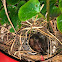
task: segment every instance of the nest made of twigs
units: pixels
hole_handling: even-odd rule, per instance
[[[40,55],[39,52],[35,51],[30,47],[30,45],[29,45],[29,40],[30,40],[30,38],[32,35],[33,32],[34,34],[38,32],[41,33],[43,36],[46,36],[49,39],[49,42],[50,42],[50,48],[48,49],[48,55],[50,53],[50,55],[52,55],[52,52],[51,51],[53,50],[51,48],[52,48],[52,45],[51,45],[52,44],[52,41],[56,41],[57,43],[58,41],[60,42],[53,34],[48,31],[48,29],[46,27],[47,26],[47,22],[45,21],[42,22],[42,24],[40,24],[36,22],[40,22],[42,20],[36,21],[35,25],[34,26],[29,24],[33,24],[33,22],[32,23],[30,21],[28,21],[29,23],[23,22],[22,24],[23,24],[20,30],[17,32],[17,34],[14,33],[10,33],[10,31],[8,29],[3,26],[0,26],[1,28],[0,28],[1,29],[3,28],[3,31],[5,32],[1,33],[1,36],[3,36],[3,40],[1,39],[0,43],[1,42],[0,46],[2,47],[0,49],[1,49],[9,54],[17,58],[17,59],[21,59],[21,57],[23,57],[26,58],[26,55],[27,57],[30,55],[31,58],[27,58],[31,60],[32,58],[31,56],[35,55],[40,57]],[[24,27],[25,24],[27,24],[27,26]],[[58,43],[55,45],[58,46]],[[37,59],[38,60],[41,58]],[[28,34],[30,34],[28,35]],[[34,60],[34,58],[33,59]],[[31,20],[32,21],[32,20]],[[50,50],[49,49],[50,49]],[[34,52],[34,53],[33,53]]]

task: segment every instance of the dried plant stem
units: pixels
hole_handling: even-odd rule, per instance
[[[14,39],[13,39],[5,44],[7,44],[7,45],[13,42]]]
[[[32,26],[25,23],[22,23],[22,25],[30,26]]]
[[[3,2],[3,7],[4,5],[5,12],[9,21],[15,32],[16,34],[16,31],[9,17],[6,6],[6,0],[1,1]]]
[[[31,29],[31,27],[29,27],[21,29],[18,33],[21,31],[26,30],[27,30]],[[41,27],[32,27],[32,28],[33,29],[39,28],[43,28],[43,26],[39,26]]]
[[[50,39],[50,57],[52,54],[52,41]]]
[[[20,33],[20,43],[22,47],[21,35]]]
[[[28,39],[28,44],[31,50],[34,51],[30,46],[29,44],[29,40]],[[27,38],[27,34],[29,30],[30,32],[30,28],[28,31],[27,29],[26,36],[26,40]],[[30,39],[30,34],[29,37]]]
[[[53,28],[53,24],[51,20],[50,23],[54,33],[55,35],[55,29]]]
[[[8,54],[11,55],[11,54],[8,48]]]
[[[30,37],[32,29],[33,26],[32,25],[30,31],[29,36],[29,40],[30,38]]]
[[[44,6],[44,5],[43,3],[40,9],[40,12]]]
[[[22,47],[21,35],[20,33],[20,43],[21,47],[20,45],[20,50],[23,48],[24,51],[23,45]]]
[[[9,46],[5,45],[0,43],[0,46],[3,46],[5,49],[5,47],[9,48]]]
[[[46,35],[50,37],[52,37],[52,36],[39,29],[37,29],[37,30]]]
[[[27,30],[31,29],[31,27],[30,27],[26,28],[24,28],[20,31]],[[43,26],[39,27],[32,27],[32,29],[37,29],[35,28],[39,29],[37,28],[43,28]]]
[[[6,28],[4,26],[0,26],[1,27],[2,27],[7,31],[8,31],[9,34],[11,32]],[[17,34],[13,33],[11,34],[15,35]],[[20,37],[18,34],[16,35]]]
[[[35,25],[36,20],[38,16],[39,15],[37,15],[34,21],[33,25]]]
[[[35,51],[17,51],[13,54],[16,55],[17,53],[21,53],[22,54],[30,52],[34,52],[39,53]]]
[[[52,33],[49,32],[48,30],[47,31],[49,34],[45,33],[45,32],[39,29],[36,29],[38,30],[44,34],[52,38],[52,37],[55,38],[62,45],[62,43],[59,41],[59,39],[56,38]],[[49,35],[50,34],[50,35]]]
[[[31,26],[30,32],[28,40],[30,39],[30,37],[32,29],[33,26]],[[29,46],[32,51],[34,51],[30,46]],[[28,43],[29,45],[29,40]]]
[[[9,32],[10,31],[6,28],[2,26],[0,26],[1,27],[2,27],[7,31]]]
[[[8,32],[7,34],[7,42],[8,40]]]
[[[46,32],[49,32],[52,37],[53,37],[62,45],[61,41],[53,35],[53,34],[48,31]]]
[[[12,43],[11,50],[10,51],[12,52],[13,47],[16,40],[16,36],[14,39],[13,45]]]
[[[27,40],[27,35],[30,30],[30,29],[26,31],[26,38]]]
[[[10,51],[8,49],[8,54],[14,57],[18,59],[19,59],[21,58],[17,57],[14,55],[13,54],[11,55]]]
[[[26,22],[32,26],[32,24],[28,21],[26,21]]]
[[[4,51],[5,51],[5,50],[10,48],[11,47],[0,43],[0,49]]]
[[[47,57],[49,57],[49,39],[48,42],[48,53]]]

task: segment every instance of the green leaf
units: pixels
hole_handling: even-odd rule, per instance
[[[10,31],[11,33],[15,32],[13,28],[11,28]]]
[[[50,4],[52,5],[56,4],[57,0],[50,0]]]
[[[40,13],[37,14],[38,16],[36,20],[39,20],[40,18],[45,19],[44,15],[43,15]],[[35,20],[36,16],[35,17],[34,15],[33,20]]]
[[[59,0],[59,7],[61,11],[62,14],[62,0]]]
[[[46,4],[46,0],[40,0],[41,5],[42,4]]]
[[[46,0],[40,0],[41,5],[44,4],[44,7],[42,8],[41,13],[44,15],[44,17],[47,11],[46,9]],[[57,0],[50,0],[50,8],[51,9],[50,12],[55,12],[53,11],[54,9],[53,8],[55,3],[56,4],[56,2]],[[50,15],[53,16],[53,15]],[[53,9],[53,10],[52,9]],[[52,14],[52,13],[51,13]]]
[[[17,32],[19,30],[21,26],[21,22],[18,17],[18,13],[17,10],[16,12],[17,8],[16,6],[9,6],[8,8],[10,19],[11,17],[11,22],[13,23],[14,27],[16,30]],[[13,29],[12,30],[13,32]]]
[[[39,18],[37,19],[41,18],[45,19],[44,15],[43,15],[40,13],[39,13],[37,18]]]
[[[17,3],[21,0],[7,0],[7,4],[12,5],[18,4]]]
[[[25,21],[31,19],[32,17],[37,15],[40,11],[40,2],[37,0],[30,0],[22,6],[19,10],[18,14],[19,18],[21,21]]]
[[[55,6],[53,6],[50,10],[50,17],[56,17],[61,14],[61,12],[59,8]]]
[[[20,1],[17,6],[19,8],[27,2],[25,1]]]
[[[46,6],[45,4],[41,11],[41,12],[45,17],[46,11]]]
[[[2,4],[1,0],[0,1],[0,10],[2,5]]]
[[[54,4],[58,1],[56,0],[50,0],[51,5],[52,4]],[[40,0],[41,5],[42,4],[46,4],[46,0]]]
[[[17,7],[15,6],[9,6],[7,7],[9,15],[9,16],[13,25],[15,26],[13,27],[17,30],[15,31],[19,30],[19,29],[21,26],[21,22],[18,17],[18,12],[16,11]],[[0,23],[3,24],[5,23],[10,24],[5,13],[4,7],[0,12]],[[10,29],[11,33],[13,31],[14,33],[13,29]]]
[[[3,26],[4,23],[9,23],[9,22],[5,13],[5,11],[3,7],[2,10],[0,12],[0,22]]]
[[[58,17],[57,18],[57,27],[60,32],[62,32],[62,14]]]

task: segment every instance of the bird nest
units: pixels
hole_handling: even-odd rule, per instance
[[[34,20],[32,19],[21,23],[22,25],[20,29],[21,30],[19,30],[15,33],[10,33],[10,31],[9,31],[11,27],[11,26],[4,24],[2,27],[0,24],[0,49],[4,51],[8,54],[16,58],[22,60],[20,59],[25,59],[29,61],[34,61],[41,60],[41,55],[43,53],[44,51],[42,50],[46,48],[43,47],[47,44],[48,46],[47,47],[47,51],[45,56],[44,54],[44,58],[47,59],[52,56],[53,58],[53,55],[51,55],[57,53],[57,51],[58,47],[57,47],[60,42],[61,46],[62,44],[56,36],[57,31],[58,33],[56,26],[57,28],[56,23],[56,21],[50,21],[50,23],[52,27],[53,31],[52,29],[51,33],[47,28],[47,23],[49,23],[45,20],[41,19],[37,20],[38,15],[37,17],[36,15],[36,18]],[[9,17],[6,6],[6,1],[5,0],[1,1],[3,2],[3,7],[4,5],[5,12],[7,16],[8,20],[12,26],[14,28]],[[40,37],[44,40],[39,40],[42,42],[38,43],[39,39],[37,37],[40,36],[39,37],[40,39]],[[36,37],[33,37],[34,34],[37,34],[39,35]],[[32,46],[36,47],[35,45],[38,44],[37,46],[37,48],[33,48]],[[38,47],[41,49],[39,52],[38,48],[37,50]],[[46,38],[48,39],[44,41],[45,38]],[[32,40],[34,39],[37,41]],[[51,34],[52,31],[54,32],[52,33]],[[40,51],[41,51],[41,53],[40,55]],[[37,33],[41,33],[39,34]],[[30,42],[31,41],[33,42]]]
[[[39,54],[41,53],[37,50],[36,51],[34,47],[34,50],[31,45],[31,43],[32,43],[34,42],[30,42],[30,39],[33,40],[33,38],[31,39],[31,37],[35,34],[39,34],[39,36],[42,36],[47,38],[47,40],[44,40],[46,41],[42,43],[43,40],[41,40],[41,44],[43,46],[44,49],[44,46],[45,45],[47,44],[49,46],[45,46],[47,47],[47,51],[45,56],[44,54],[45,59],[48,55],[48,57],[51,57],[54,51],[54,54],[58,52],[57,51],[58,42],[61,43],[56,37],[54,34],[53,36],[54,32],[53,34],[48,31],[47,26],[47,21],[42,21],[44,20],[40,19],[34,22],[31,18],[31,20],[24,22],[22,22],[22,26],[20,30],[16,33],[10,33],[9,28],[11,26],[9,26],[5,24],[2,26],[0,24],[0,49],[4,51],[10,55],[16,58],[21,60],[21,59],[25,58],[24,59],[31,61],[36,61],[42,59],[40,57],[42,56],[40,55],[44,53]],[[39,48],[41,49],[42,47],[40,46]],[[56,23],[56,22],[57,21],[53,22]],[[58,29],[54,30],[57,31],[57,30]],[[55,46],[56,49],[54,49]],[[35,57],[35,58],[32,57],[36,56]],[[39,45],[38,42],[37,44]],[[33,46],[35,47],[34,44]],[[45,39],[44,37],[43,39]],[[44,45],[43,45],[42,44],[44,44]],[[42,50],[41,51],[42,53]]]

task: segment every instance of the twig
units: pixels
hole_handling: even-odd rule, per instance
[[[62,46],[62,44],[58,38],[57,38],[51,33],[47,30],[50,34],[53,38],[54,37]]]
[[[15,32],[16,34],[16,31],[9,17],[6,6],[6,0],[1,1],[3,2],[3,7],[4,5],[5,12],[9,21]]]
[[[1,27],[2,27],[7,31],[8,31],[9,34],[11,32],[6,28],[4,26],[0,26]],[[16,35],[16,34],[15,33],[11,33],[11,34]],[[18,36],[20,37],[18,34],[17,35]]]
[[[19,49],[20,50],[23,48],[24,51],[23,45],[22,47],[21,35],[20,33],[20,45],[21,45]]]
[[[56,38],[52,33],[49,32],[48,30],[47,31],[49,34],[45,33],[45,32],[39,29],[36,29],[38,30],[44,34],[52,38],[52,37],[55,38],[62,45],[62,43],[59,41],[59,39]],[[50,35],[49,35],[50,34]]]
[[[20,43],[22,47],[21,35],[20,33]]]
[[[32,26],[25,23],[21,23],[23,25],[30,26]]]
[[[33,26],[32,25],[30,31],[29,36],[29,40],[30,38],[30,37],[32,29]],[[28,41],[28,43],[29,43],[29,42]]]
[[[7,45],[11,43],[11,41],[12,43],[14,39],[13,39],[5,44],[7,44]]]
[[[7,34],[7,42],[8,40],[8,32]]]
[[[11,47],[4,44],[1,44],[0,42],[0,49],[5,51],[5,50],[10,48]]]
[[[26,21],[26,22],[32,26],[32,24],[28,21]]]
[[[32,29],[33,26],[31,26],[29,37],[28,41],[30,38],[30,37]],[[34,51],[30,46],[29,46],[32,51]],[[28,43],[29,45],[29,40]]]
[[[26,28],[24,28],[20,31],[27,30],[31,29],[31,27],[30,27]],[[43,26],[39,27],[32,27],[32,29],[37,29],[35,28],[39,29],[37,28],[43,28]]]
[[[2,27],[7,31],[8,31],[9,34],[10,32],[7,28],[3,27],[5,26],[0,26],[1,27]],[[17,35],[15,33],[10,33],[12,34],[15,36]],[[17,34],[18,38],[19,37],[21,36]]]
[[[55,35],[55,29],[53,28],[53,24],[51,20],[50,23],[54,33]]]
[[[40,12],[44,6],[44,5],[43,3],[40,9]]]
[[[12,51],[16,38],[15,36],[14,41],[12,45],[11,48],[10,52],[11,51]]]
[[[34,21],[33,25],[35,25],[36,20],[38,16],[37,14],[36,17]]]
[[[48,53],[47,57],[49,57],[49,39],[48,42]]]
[[[35,51],[17,51],[13,54],[15,55],[20,52],[20,53],[24,53],[33,52],[39,53]]]
[[[10,51],[8,49],[8,54],[18,59],[19,59],[21,58],[14,56],[16,55],[11,55]]]
[[[39,29],[36,30],[38,30],[42,33],[50,37],[52,37],[52,36]]]
[[[52,41],[50,39],[50,57],[52,54]]]
[[[26,35],[26,40],[27,38],[27,34],[30,30],[31,29],[27,30]]]

